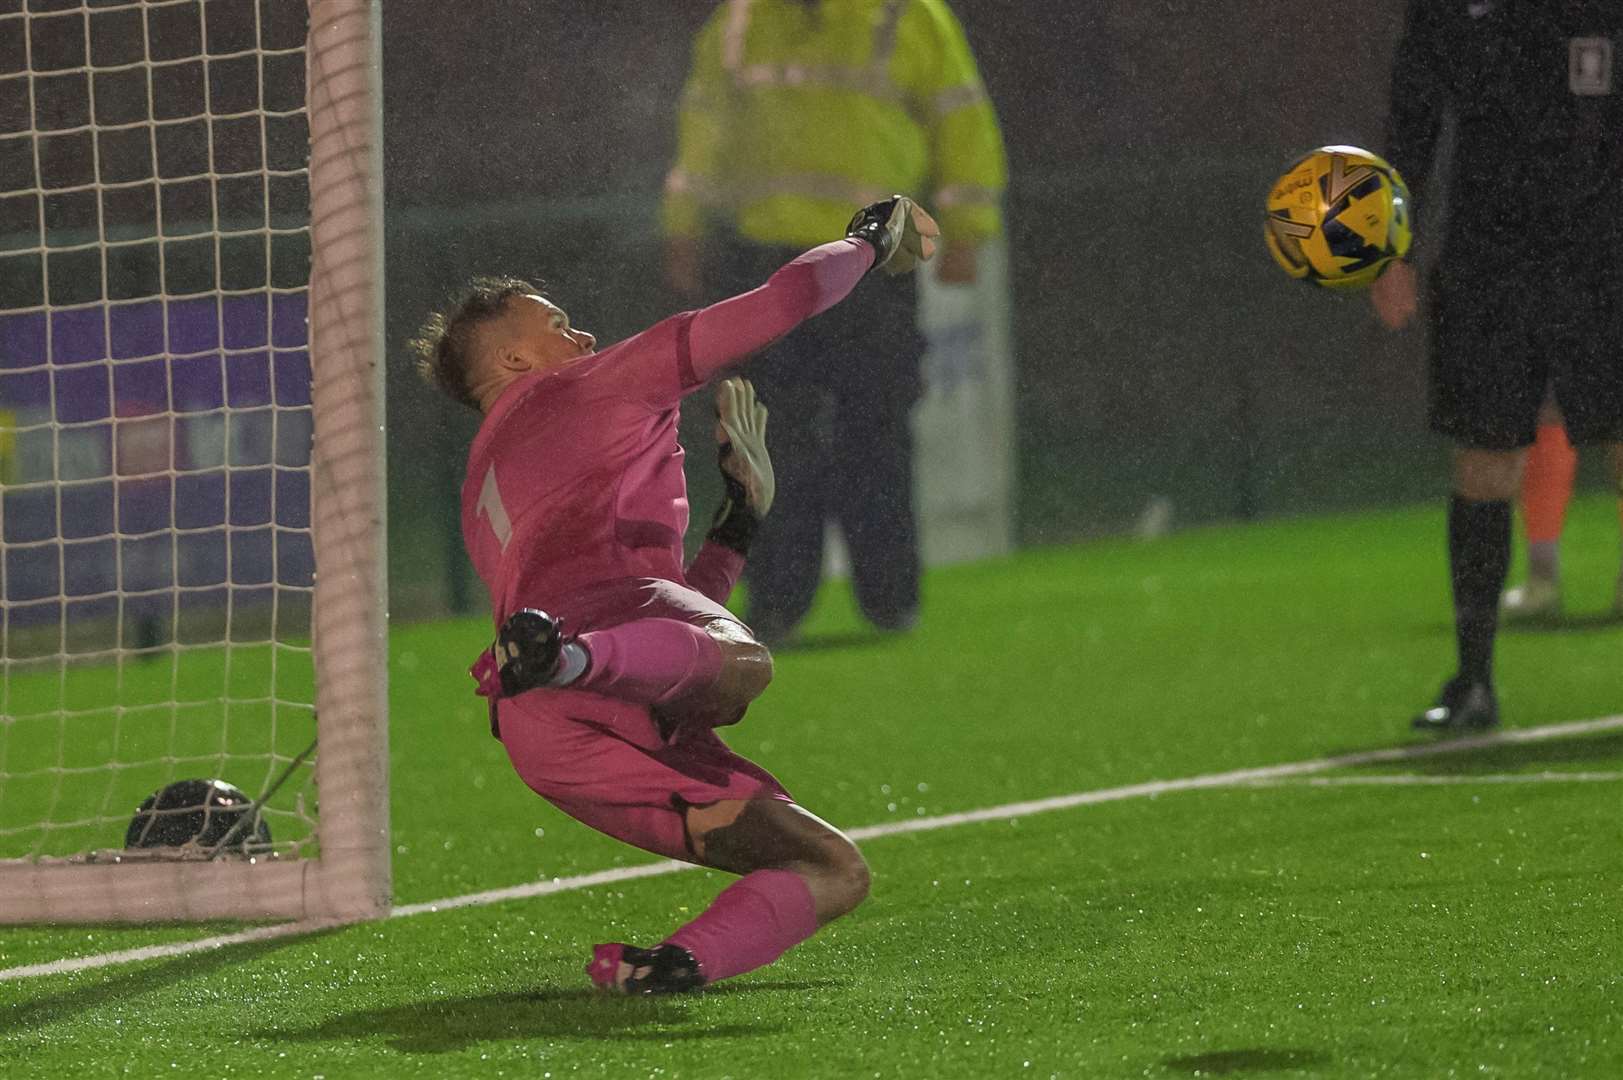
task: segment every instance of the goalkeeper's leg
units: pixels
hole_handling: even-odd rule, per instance
[[[726,801],[687,809],[687,827],[694,855],[701,864],[743,875],[718,896],[706,910],[651,950],[616,944],[597,946],[589,973],[598,986],[624,993],[657,993],[687,990],[752,971],[771,963],[827,923],[855,909],[869,893],[869,871],[855,845],[838,830],[792,802],[770,797]]]
[[[683,715],[700,714],[733,719],[766,688],[772,677],[771,654],[723,607],[680,585],[646,578],[636,586],[580,598],[567,606],[587,629],[566,639],[560,620],[532,608],[517,613],[505,622],[491,651],[473,669],[484,693],[510,697],[535,688],[578,689]]]
[[[499,702],[499,734],[516,770],[530,788],[585,825],[649,852],[742,875],[699,916],[649,950],[622,944],[597,946],[588,971],[595,983],[620,993],[683,991],[763,966],[861,902],[868,892],[868,869],[852,841],[796,804],[770,772],[731,751],[715,732],[704,728],[674,742],[662,738],[650,711],[598,696],[581,695],[566,704],[557,697],[527,695]]]
[[[682,715],[706,715],[731,719],[764,691],[772,678],[771,652],[753,638],[744,626],[732,619],[714,619],[696,623],[666,618],[650,618],[580,635],[577,641],[589,657],[588,667],[571,686]]]

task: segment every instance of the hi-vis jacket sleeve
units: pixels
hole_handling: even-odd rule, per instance
[[[725,114],[728,103],[729,83],[722,66],[721,46],[725,5],[720,5],[695,38],[689,73],[679,101],[676,160],[666,178],[661,207],[661,227],[666,236],[695,236],[702,232],[704,207],[715,198],[722,166],[721,157],[727,125]]]
[[[920,194],[935,211],[946,242],[965,238],[974,243],[1002,233],[1002,196],[1007,180],[1005,149],[995,111],[982,82],[961,24],[942,0],[913,0],[900,22],[898,40],[901,55],[894,70],[911,97],[914,109],[930,138],[932,190]]]

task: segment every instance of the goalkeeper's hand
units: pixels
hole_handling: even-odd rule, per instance
[[[931,259],[935,253],[940,230],[933,218],[909,198],[898,195],[863,208],[853,218],[847,230],[847,236],[868,241],[877,253],[872,269],[884,268],[890,274],[904,273]]]
[[[768,411],[757,399],[752,384],[743,378],[728,378],[716,388],[718,459],[725,490],[724,500],[706,538],[746,555],[762,520],[771,508],[775,493],[775,479],[765,440]]]

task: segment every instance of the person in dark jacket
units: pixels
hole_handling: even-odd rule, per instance
[[[1500,722],[1493,680],[1493,648],[1511,548],[1511,504],[1547,392],[1553,392],[1574,444],[1607,444],[1614,477],[1623,491],[1623,196],[1623,92],[1617,64],[1623,48],[1623,5],[1603,0],[1411,0],[1395,61],[1386,156],[1409,182],[1417,214],[1417,236],[1437,237],[1438,250],[1426,288],[1430,349],[1430,425],[1454,441],[1454,485],[1448,517],[1448,545],[1459,665],[1432,707],[1413,719],[1414,728],[1442,733],[1491,728]],[[1421,307],[1417,274],[1401,261],[1375,282],[1370,294],[1379,319],[1394,331],[1409,324]],[[1450,176],[1432,181],[1440,131],[1451,114],[1456,133]],[[1433,207],[1446,203],[1446,221]]]

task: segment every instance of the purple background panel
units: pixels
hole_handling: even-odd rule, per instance
[[[164,319],[162,302],[155,301],[132,304],[111,304],[108,315],[111,350],[114,359],[124,359],[164,355]],[[61,318],[59,313],[52,318]]]
[[[107,359],[106,324],[102,308],[56,312],[51,319],[53,363],[58,364],[101,363]]]
[[[41,437],[34,454],[9,464],[41,475],[16,475],[4,498],[5,601],[12,624],[51,621],[64,610],[102,613],[106,605],[85,599],[121,587],[127,593],[170,589],[177,584],[221,587],[203,594],[209,603],[254,603],[270,598],[270,585],[309,586],[315,569],[308,535],[309,502],[307,411],[282,415],[273,422],[265,406],[307,406],[310,400],[305,296],[290,294],[125,303],[50,313],[29,313],[0,316],[0,405],[24,428],[51,422],[92,426],[58,431],[58,440],[74,440],[74,482],[53,484],[49,464],[37,459],[44,432],[24,432],[18,439]],[[148,476],[117,476],[116,425],[128,436],[155,437],[164,470]],[[157,434],[133,418],[174,409]],[[147,605],[160,615],[171,607],[160,595]],[[257,412],[218,415],[221,406]],[[60,593],[68,607],[50,601]]]

